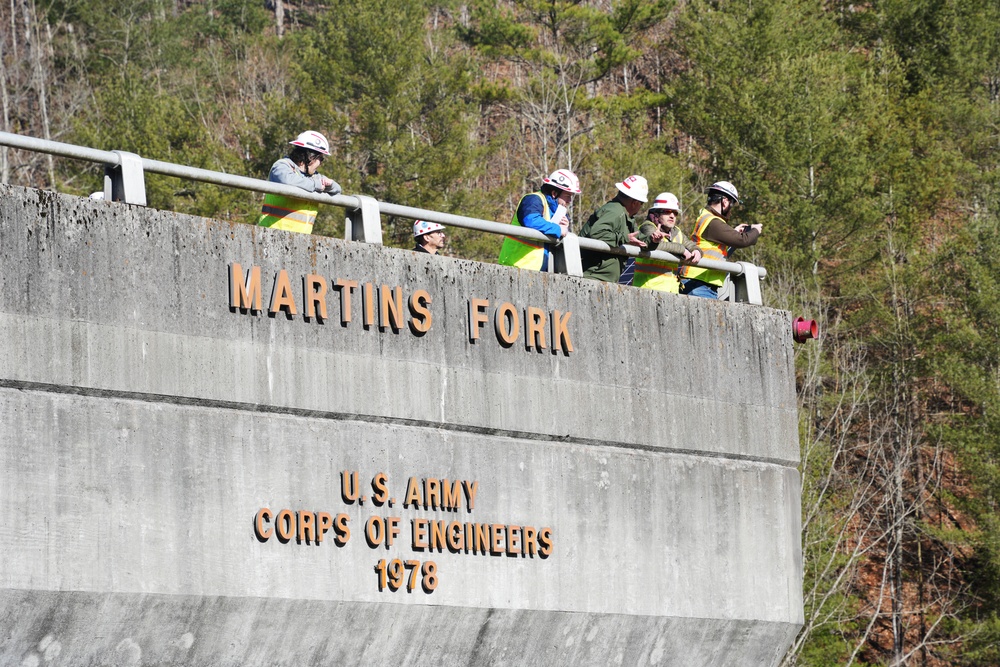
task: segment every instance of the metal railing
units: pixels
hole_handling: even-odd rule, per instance
[[[104,164],[104,195],[106,200],[146,206],[145,173],[148,172],[257,192],[283,195],[344,208],[346,212],[345,239],[376,244],[382,244],[381,214],[423,220],[449,226],[514,237],[550,244],[554,257],[555,272],[582,277],[581,249],[618,256],[649,257],[678,265],[681,259],[663,251],[641,251],[633,246],[610,247],[607,243],[569,233],[560,240],[529,228],[384,202],[364,195],[334,195],[305,192],[299,188],[257,179],[144,158],[125,151],[105,151],[0,131],[0,145]],[[760,280],[767,275],[766,269],[747,262],[731,262],[703,259],[696,266],[722,271],[730,275],[732,288],[722,292],[727,300],[761,304]]]

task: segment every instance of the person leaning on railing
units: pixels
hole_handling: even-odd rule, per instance
[[[512,225],[531,228],[553,237],[562,238],[569,230],[569,221],[565,213],[575,195],[581,193],[579,180],[573,172],[567,169],[559,169],[544,179],[539,191],[526,194],[521,199],[511,221]],[[505,236],[498,258],[498,263],[502,265],[544,271],[548,271],[551,254],[549,248],[542,242],[511,236]]]
[[[270,170],[268,181],[297,187],[307,192],[323,192],[335,195],[342,193],[341,186],[335,181],[316,172],[329,153],[329,143],[321,133],[306,130],[288,144],[295,146],[287,156],[275,162]],[[311,233],[318,211],[318,203],[302,199],[266,193],[258,225],[300,233]]]
[[[726,181],[721,181],[713,184],[707,189],[708,199],[707,209],[702,210],[696,222],[692,238],[698,245],[704,258],[723,261],[727,259],[733,248],[743,248],[755,245],[762,231],[762,224],[741,224],[733,228],[727,224],[734,206],[741,203],[737,190],[732,184]],[[718,298],[718,290],[724,283],[727,273],[717,270],[684,265],[681,269],[681,294],[706,298]]]
[[[580,236],[602,241],[613,247],[630,244],[644,249],[651,237],[643,232],[637,231],[634,218],[648,198],[648,183],[642,176],[634,175],[615,185],[619,193],[610,201],[591,214],[581,231]],[[607,282],[618,282],[625,263],[625,257],[587,250],[580,250],[584,277],[591,278]]]
[[[648,212],[648,218],[640,226],[640,233],[648,234],[652,242],[660,244],[654,249],[670,253],[687,262],[696,263],[701,260],[701,252],[694,240],[687,239],[677,224],[680,211],[679,202],[676,196],[669,192],[663,192],[656,197]],[[662,260],[638,256],[635,261],[633,286],[667,292],[675,294],[679,292],[678,265]]]

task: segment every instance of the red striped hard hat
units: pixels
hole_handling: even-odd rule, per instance
[[[665,192],[658,194],[650,208],[650,210],[671,210],[680,213],[681,211],[678,199],[675,195],[669,192]]]
[[[289,143],[293,145],[306,148],[325,155],[330,155],[328,142],[324,135],[314,131],[306,131],[299,134],[297,138]]]
[[[648,183],[644,177],[637,175],[632,175],[623,180],[623,182],[616,184],[616,188],[621,192],[631,198],[644,203],[648,201]]]
[[[579,194],[582,192],[578,177],[571,171],[567,169],[561,169],[553,172],[547,178],[543,179],[543,183],[552,185],[565,191],[575,194]]]

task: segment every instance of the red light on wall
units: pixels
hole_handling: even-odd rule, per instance
[[[818,323],[814,320],[806,320],[801,317],[797,317],[793,322],[792,330],[794,342],[803,343],[810,339],[814,339],[818,337]]]

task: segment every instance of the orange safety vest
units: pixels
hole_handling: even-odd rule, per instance
[[[677,275],[678,267],[664,260],[659,260],[651,258],[637,257],[635,261],[633,282],[633,286],[643,288],[674,293],[679,293],[679,280]],[[683,245],[686,239],[678,228],[678,238],[672,241]]]
[[[544,244],[537,241],[509,236],[505,236],[498,258],[498,264],[536,270],[541,270],[544,261],[545,251]],[[510,224],[523,227],[517,217],[517,212],[526,197],[538,196],[542,201],[543,218],[549,222],[551,214],[544,195],[539,192],[524,194],[516,209]]]
[[[276,194],[266,193],[264,200],[260,217],[257,224],[266,227],[307,234],[311,233],[318,211],[319,204],[315,202]]]
[[[723,261],[727,259],[729,252],[729,247],[723,244],[703,238],[703,233],[713,219],[723,220],[718,216],[710,211],[702,209],[696,222],[692,238],[697,244],[702,254],[703,259],[709,259]],[[699,280],[708,284],[720,287],[724,284],[727,274],[722,271],[686,265],[680,268],[681,277]]]

